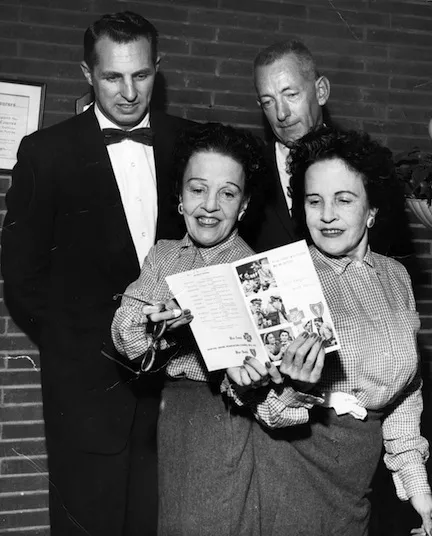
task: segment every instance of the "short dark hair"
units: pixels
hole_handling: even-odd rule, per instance
[[[231,157],[242,166],[245,174],[245,195],[252,198],[254,193],[259,187],[260,178],[262,180],[265,167],[265,163],[263,155],[263,142],[251,133],[241,129],[215,122],[210,122],[203,124],[197,124],[182,132],[176,145],[175,154],[175,184],[177,196],[181,193],[184,173],[190,158],[195,154],[201,152],[213,152]]]
[[[100,38],[107,37],[117,43],[127,43],[138,40],[143,37],[147,39],[151,46],[152,62],[156,64],[158,53],[158,33],[155,27],[146,19],[140,15],[130,11],[125,11],[117,13],[106,14],[92,24],[86,31],[84,35],[84,60],[91,70],[97,64],[98,59],[95,50],[95,45]]]
[[[299,66],[302,75],[306,78],[316,80],[319,76],[314,57],[310,51],[301,41],[295,40],[277,42],[260,51],[254,61],[254,75],[258,67],[270,65],[284,57],[290,55],[294,56]]]
[[[347,131],[330,127],[321,127],[308,133],[295,144],[290,153],[289,160],[293,204],[292,213],[300,234],[310,240],[306,224],[304,203],[305,197],[305,175],[308,168],[314,163],[325,160],[340,159],[353,171],[358,173],[362,178],[370,207],[377,208],[376,224],[370,231],[370,235],[380,232],[381,227],[386,225],[391,217],[395,204],[400,194],[399,186],[396,175],[391,151],[372,138],[365,132],[351,130]]]

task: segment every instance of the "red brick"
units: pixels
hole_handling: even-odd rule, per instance
[[[348,71],[353,72],[360,71],[364,71],[365,61],[363,58],[354,58],[350,56],[345,56],[338,54],[322,54],[315,51],[313,53],[318,69],[323,74],[327,74],[328,70]]]
[[[161,37],[159,41],[160,45],[160,49],[161,53],[168,54],[182,54],[187,55],[189,52],[189,44],[187,40],[183,40],[175,38],[167,37]]]
[[[392,15],[391,20],[391,27],[395,29],[408,30],[417,30],[426,32],[430,32],[432,22],[431,18],[421,17],[422,18],[417,17],[403,16]]]
[[[174,89],[170,90],[168,89],[167,93],[169,98],[179,104],[195,104],[206,105],[210,106],[211,102],[211,95],[209,92],[192,90],[178,90]]]
[[[309,7],[308,12],[308,19],[319,22],[340,23],[342,22],[347,25],[354,26],[378,26],[385,27],[390,25],[390,14],[380,14],[362,11],[359,7],[359,3],[355,2],[356,5],[351,6],[351,10],[347,9],[347,4],[345,1],[342,3],[336,3],[336,8],[334,9],[329,6],[327,8]]]
[[[256,110],[260,114],[262,114],[256,102],[256,98],[254,94],[242,94],[220,93],[216,93],[214,101],[215,106],[232,107],[236,109],[241,109]]]
[[[3,493],[34,491],[45,490],[48,486],[48,474],[41,474],[37,474],[26,476],[0,476],[0,487]]]
[[[12,37],[19,40],[36,41],[54,43],[59,43],[77,45],[81,43],[82,39],[83,31],[79,30],[32,25],[17,23],[0,23],[0,35],[3,37]]]
[[[38,473],[47,473],[47,459],[46,454],[42,456],[34,456],[30,457],[18,456],[14,458],[10,457],[1,460],[1,475],[20,475]]]
[[[11,386],[35,384],[40,382],[40,372],[32,369],[24,371],[15,371],[7,369],[0,373],[0,385],[7,386]]]
[[[21,388],[4,388],[3,396],[4,398],[3,400],[4,404],[19,404],[38,403],[38,404],[42,402],[42,396],[40,386],[34,387],[30,387],[26,386]]]
[[[0,422],[7,423],[16,422],[20,423],[24,421],[41,421],[43,418],[42,409],[42,405],[30,405],[28,406],[5,406],[1,409],[0,416]]]
[[[40,439],[28,440],[19,439],[8,441],[4,441],[0,442],[0,458],[15,458],[19,456],[26,457],[31,457],[45,455],[46,451],[44,438]]]
[[[408,46],[419,46],[430,47],[432,44],[432,37],[430,34],[421,34],[417,33],[383,29],[368,29],[365,29],[367,33],[366,38],[367,42],[384,43],[394,43],[399,45],[402,43]]]
[[[369,132],[378,133],[388,135],[400,135],[404,136],[408,135],[413,136],[418,136],[425,135],[427,131],[424,125],[414,123],[382,121],[378,122],[365,121],[364,126],[365,130]]]
[[[20,439],[39,438],[44,437],[44,426],[43,422],[31,422],[33,423],[21,424],[2,424],[2,439]]]
[[[21,353],[24,353],[25,350],[29,348],[29,342],[28,338],[23,335],[14,334],[9,336],[6,338],[0,339],[0,351],[5,352],[5,351],[9,352],[13,352],[14,355]],[[33,344],[32,346],[33,350],[35,347]]]
[[[281,19],[280,32],[300,36],[310,35],[315,37],[332,38],[337,41],[342,39],[359,41],[360,43],[363,39],[363,28],[356,26],[348,26],[339,19],[335,24],[326,24],[302,20],[295,20],[291,18]]]
[[[158,30],[162,36],[168,37],[183,38],[187,40],[191,39],[214,40],[216,36],[216,28],[203,25],[189,24],[180,24],[176,22],[165,22],[165,21],[158,24]]]
[[[80,69],[78,64],[74,62],[72,63],[31,59],[13,58],[0,58],[0,69],[5,73],[16,75],[25,74],[26,79],[35,79],[35,81],[47,82],[49,87],[49,82],[46,78],[54,77],[80,79]]]
[[[32,7],[24,5],[22,6],[21,22],[32,24],[40,24],[46,26],[73,28],[79,29],[82,33],[92,23],[93,19],[91,14],[80,12],[74,12],[50,8]]]
[[[389,55],[390,59],[400,60],[407,61],[405,60],[422,62],[430,62],[430,49],[426,48],[419,48],[414,46],[406,47],[399,47],[395,45],[389,46]],[[408,65],[407,63],[404,64]]]
[[[224,60],[228,60],[232,59],[237,60],[244,60],[252,62],[259,51],[258,47],[244,46],[241,45],[201,42],[196,41],[191,43],[191,52],[192,56],[216,57]]]
[[[432,14],[429,2],[393,1],[386,0],[385,2],[374,1],[369,4],[371,9],[371,10],[379,12],[390,13],[393,17],[397,15],[410,15],[432,19]]]
[[[242,12],[238,13],[234,11],[228,14],[226,10],[220,11],[214,11],[195,9],[190,11],[189,20],[193,23],[197,23],[205,25],[210,25],[215,27],[222,26],[226,26],[242,28],[255,29],[262,31],[277,31],[279,24],[278,18],[259,15],[250,15]]]
[[[387,57],[387,45],[378,45],[367,43],[363,41],[357,41],[353,39],[351,41],[345,40],[342,41],[334,38],[325,39],[321,37],[313,36],[305,36],[303,40],[310,49],[313,54],[316,50],[322,53],[330,53],[339,54],[343,53],[344,56],[349,57],[353,56],[363,58],[369,58],[374,57],[383,58]]]
[[[89,0],[74,0],[70,2],[66,1],[62,2],[62,9],[73,11],[80,11],[87,12],[89,7]],[[33,6],[51,8],[58,8],[59,4],[58,0],[25,0],[25,4],[28,6]],[[23,3],[22,0],[18,3]]]
[[[17,493],[14,494],[0,495],[2,507],[3,511],[11,511],[30,510],[47,508],[48,504],[48,491],[43,492]]]
[[[388,89],[388,76],[375,74],[355,72],[340,72],[327,70],[325,74],[328,77],[332,84],[347,85],[352,85],[358,87],[375,88]]]
[[[198,58],[189,56],[169,55],[164,55],[160,67],[160,68],[164,74],[168,71],[181,72],[181,73],[188,72],[213,73],[216,71],[217,61],[211,58]]]
[[[4,514],[0,514],[0,524],[3,529],[12,529],[26,527],[34,527],[43,526],[47,527],[49,523],[48,509],[43,509],[39,510],[34,510],[11,513]],[[28,528],[23,528],[21,533],[13,531],[14,536],[18,534],[25,536],[32,536],[35,532],[28,532]]]
[[[405,76],[423,76],[429,72],[430,72],[430,68],[429,64],[419,63],[414,59],[408,62],[393,61],[385,59],[370,59],[368,58],[365,60],[366,72],[374,72],[384,74],[389,74]]]
[[[49,58],[53,61],[62,61],[79,63],[83,57],[83,51],[82,46],[68,46],[40,43],[20,42],[20,57],[25,58],[34,58],[38,59],[43,58]]]
[[[391,120],[398,120],[410,122],[417,122],[421,123],[425,125],[429,122],[430,116],[430,109],[423,109],[413,108],[405,106],[388,106],[388,118]]]
[[[0,4],[0,20],[3,21],[17,21],[19,20],[20,8],[19,6],[2,4],[1,6]]]
[[[10,39],[0,39],[0,56],[14,57],[18,55],[18,42]]]
[[[255,0],[220,0],[220,8],[225,10],[242,11],[249,13],[258,13],[268,15],[279,15],[289,17],[297,17],[306,18],[307,11],[305,6],[300,3],[297,4],[286,1],[281,3],[275,2],[270,2]]]
[[[432,86],[432,79],[429,77],[420,77],[422,78],[414,77],[390,77],[390,88],[392,89],[409,91],[414,93],[419,92],[426,92],[430,93]]]
[[[336,115],[334,116],[357,118],[366,118],[385,119],[385,110],[381,105],[367,104],[361,102],[347,103],[340,103],[330,100],[328,106],[331,116]]]

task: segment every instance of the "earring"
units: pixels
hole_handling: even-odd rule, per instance
[[[183,205],[181,201],[178,205],[178,213],[181,215],[183,215]]]
[[[367,219],[367,223],[366,224],[368,229],[372,228],[374,226],[375,222],[375,217],[373,216],[371,216]]]
[[[243,220],[245,213],[245,211],[244,210],[240,211],[240,212],[238,216],[238,220],[239,222]]]

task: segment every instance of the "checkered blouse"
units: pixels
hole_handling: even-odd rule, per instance
[[[423,407],[418,363],[419,359],[416,339],[420,323],[414,300],[410,279],[404,267],[393,259],[368,251],[362,261],[353,261],[347,257],[334,259],[325,256],[312,246],[310,250],[341,344],[341,351],[327,354],[322,376],[318,386],[319,391],[345,392],[355,396],[363,408],[385,411],[382,428],[385,451],[385,461],[393,476],[398,496],[404,501],[416,493],[430,493],[425,467],[429,452],[427,440],[420,435],[420,418]],[[241,396],[228,387],[229,392],[240,405],[248,405],[255,414],[256,418],[269,427],[281,427],[308,422],[310,408],[322,401],[320,397],[299,393],[287,386],[259,392],[249,391]]]
[[[173,297],[165,280],[166,276],[175,274],[211,265],[230,263],[248,256],[254,253],[251,249],[235,231],[225,242],[209,248],[197,248],[187,234],[182,240],[161,240],[151,249],[142,266],[140,277],[128,287],[125,293],[144,300],[165,302]],[[145,319],[140,311],[145,306],[138,301],[123,297],[120,308],[116,312],[112,326],[112,337],[117,350],[131,359],[135,359],[144,353],[153,341],[151,335],[145,333]],[[170,361],[166,369],[167,375],[174,378],[186,378],[199,381],[209,381],[211,376],[207,371],[189,327],[177,329],[175,334],[167,334],[165,339],[161,341],[161,349],[180,340],[180,350],[175,358]]]

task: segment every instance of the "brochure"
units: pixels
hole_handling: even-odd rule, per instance
[[[245,357],[251,355],[264,362],[270,359],[279,364],[284,351],[291,341],[304,331],[317,333],[323,337],[325,353],[340,349],[339,342],[321,286],[306,243],[304,240],[245,258],[230,264],[224,264],[205,267],[169,276],[165,279],[182,309],[190,309],[194,318],[190,325],[207,367],[209,371],[242,365]]]

